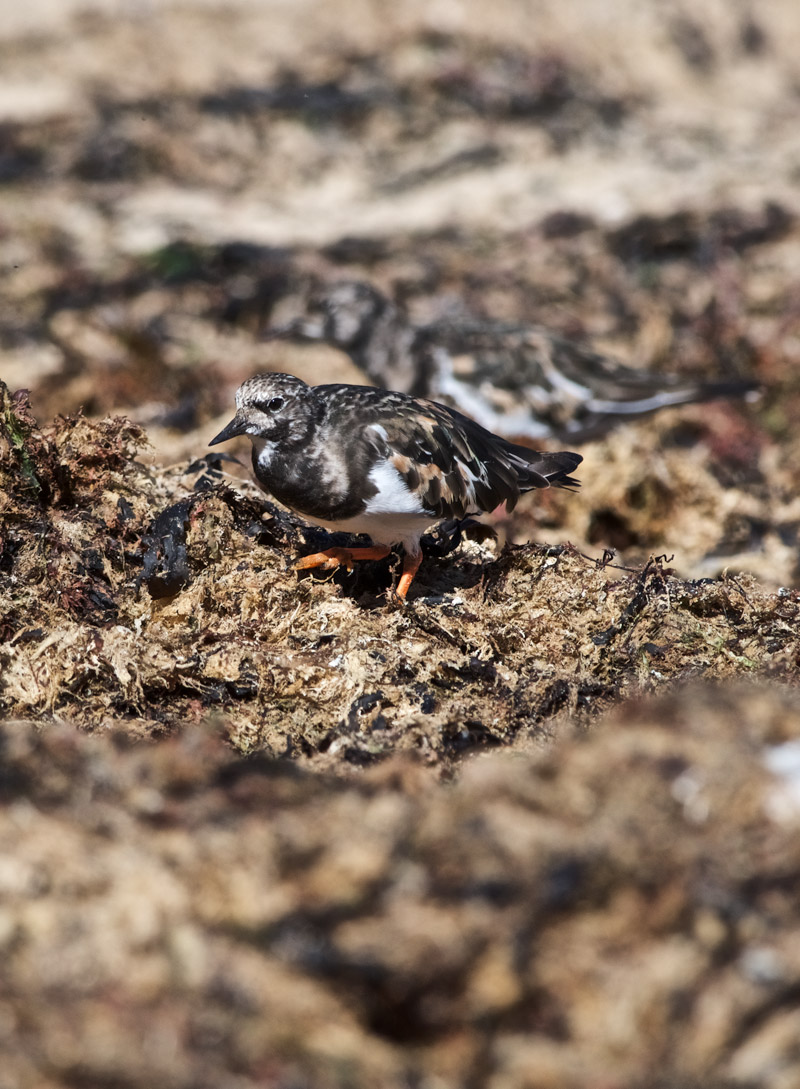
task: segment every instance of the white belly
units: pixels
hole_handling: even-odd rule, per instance
[[[370,481],[378,490],[367,502],[364,511],[354,517],[338,522],[330,522],[303,514],[304,518],[329,530],[368,535],[376,545],[403,544],[407,551],[416,552],[421,535],[440,521],[440,517],[424,510],[417,493],[409,489],[403,478],[396,468],[387,461],[377,464],[369,474]]]
[[[442,519],[426,515],[375,513],[370,514],[366,512],[340,522],[330,522],[297,512],[304,520],[334,532],[343,532],[368,535],[375,544],[389,546],[402,543],[408,552],[417,552],[419,537]]]

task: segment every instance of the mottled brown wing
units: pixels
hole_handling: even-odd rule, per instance
[[[489,432],[458,412],[431,401],[397,397],[385,403],[386,411],[378,414],[372,425],[378,441],[384,444],[385,454],[410,488],[418,490],[425,509],[441,518],[461,518],[468,514],[490,511],[504,502],[511,511],[523,491],[552,486],[573,487],[579,483],[568,475],[583,460],[579,455],[567,452],[544,454],[512,444]]]

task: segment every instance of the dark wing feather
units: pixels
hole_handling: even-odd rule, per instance
[[[569,476],[583,458],[571,452],[541,453],[510,443],[491,433],[457,411],[431,401],[380,391],[380,397],[374,401],[371,419],[374,440],[410,487],[418,491],[426,509],[440,518],[461,518],[468,514],[490,511],[504,502],[510,511],[524,491],[552,486],[576,487],[579,483]]]

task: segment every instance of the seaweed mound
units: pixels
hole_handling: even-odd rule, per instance
[[[793,676],[798,664],[800,595],[795,591],[766,592],[750,577],[684,580],[657,558],[634,571],[588,558],[569,546],[507,545],[501,550],[470,539],[443,556],[433,546],[415,585],[416,599],[405,609],[390,604],[391,562],[372,564],[327,583],[297,576],[290,566],[305,533],[274,505],[242,495],[223,481],[213,457],[173,471],[146,467],[136,460],[145,436],[122,417],[98,421],[62,418],[39,430],[24,399],[4,393],[0,453],[4,507],[0,617],[3,635],[0,707],[6,716],[69,721],[91,731],[112,724],[138,735],[223,720],[229,741],[241,752],[286,753],[321,766],[362,766],[410,748],[446,769],[471,750],[544,735],[559,715],[586,721],[618,702],[687,678],[722,679],[743,675]]]

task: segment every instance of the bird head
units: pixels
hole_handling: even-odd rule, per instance
[[[212,446],[240,435],[247,435],[254,441],[287,444],[303,441],[316,415],[316,408],[313,391],[305,382],[289,374],[276,373],[257,375],[245,381],[236,392],[236,415],[208,444]]]
[[[268,337],[316,341],[322,341],[348,352],[357,348],[364,338],[368,336],[376,321],[390,310],[394,313],[395,305],[369,284],[357,281],[341,281],[326,287],[315,294],[308,301],[306,315],[269,331]]]

